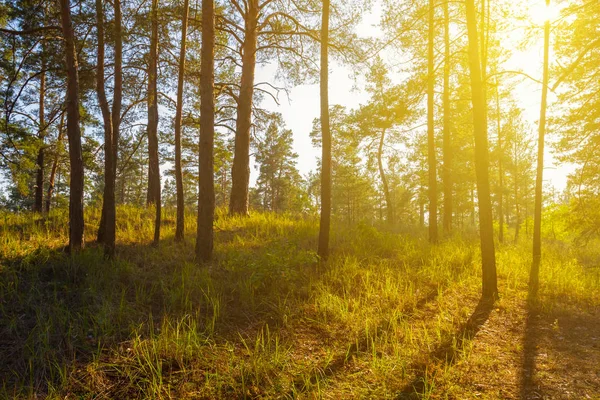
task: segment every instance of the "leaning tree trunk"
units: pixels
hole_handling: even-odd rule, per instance
[[[443,188],[444,192],[443,229],[445,234],[451,233],[452,225],[453,201],[452,164],[452,146],[450,132],[450,109],[449,88],[450,66],[449,11],[448,2],[444,1],[443,5],[444,19],[444,69],[443,92]]]
[[[383,149],[386,131],[385,129],[382,129],[378,149],[377,157],[380,176],[382,183],[386,203],[387,213],[387,220],[388,224],[392,225],[394,221],[394,210],[388,183],[387,176],[386,176],[382,158],[383,154]]]
[[[158,23],[158,0],[152,0],[151,19],[152,32],[150,44],[148,90],[148,147],[149,157],[148,184],[147,205],[155,204],[155,224],[153,244],[157,246],[160,238],[161,210],[161,200],[160,177],[158,149],[158,124],[157,79]]]
[[[534,212],[533,243],[533,259],[530,274],[529,288],[532,294],[537,294],[539,286],[539,269],[541,261],[541,234],[542,200],[544,142],[546,126],[546,116],[549,67],[550,22],[546,19],[544,30],[544,49],[543,72],[543,81],[540,114],[539,127],[538,146],[536,180]],[[546,6],[549,7],[551,0],[546,0]]]
[[[54,192],[56,175],[60,156],[60,146],[62,141],[64,130],[63,131],[64,121],[64,112],[61,117],[60,122],[58,128],[58,135],[56,143],[56,152],[51,169],[49,180],[48,188],[45,205],[45,211],[47,215],[50,211],[52,198]]]
[[[322,260],[326,260],[329,255],[329,243],[331,212],[331,135],[329,121],[328,78],[328,52],[329,30],[329,12],[330,5],[329,0],[322,0],[322,15],[320,61],[320,104],[322,139],[321,183],[321,203],[320,224],[318,248],[318,255]]]
[[[45,85],[46,81],[45,70],[44,50],[42,47],[42,58],[40,80],[39,107],[39,126],[38,139],[40,143],[40,147],[38,151],[37,160],[36,188],[35,189],[34,212],[43,212],[44,174],[45,176],[44,163],[45,163],[44,159],[45,145],[44,141],[45,137],[45,112],[44,108],[45,96]]]
[[[492,209],[489,182],[489,164],[488,143],[484,93],[483,89],[481,65],[479,55],[476,15],[474,0],[466,0],[466,14],[468,34],[468,50],[472,97],[475,144],[475,162],[479,212],[480,237],[482,260],[482,297],[486,299],[494,299],[498,297],[496,266],[493,230]]]
[[[189,7],[189,0],[184,0],[182,24],[179,67],[178,76],[177,98],[175,122],[175,167],[176,189],[176,204],[177,208],[175,240],[179,242],[184,240],[184,219],[185,215],[184,204],[184,198],[183,177],[181,161],[181,133],[184,83],[185,67],[186,43]]]
[[[434,132],[434,0],[429,0],[429,15],[428,38],[428,72],[427,95],[427,110],[428,140],[428,164],[429,188],[428,192],[429,198],[429,242],[436,243],[438,239],[437,214],[437,186],[435,137]]]
[[[251,127],[256,59],[259,7],[257,0],[248,0],[248,10],[245,16],[245,35],[242,50],[242,72],[240,84],[240,89],[237,106],[237,113],[234,156],[232,170],[232,185],[229,209],[231,214],[244,215],[248,214],[248,203],[250,168],[250,131]]]
[[[81,136],[80,129],[78,68],[74,34],[71,20],[70,5],[70,0],[59,0],[63,35],[65,43],[65,55],[67,78],[66,100],[67,104],[67,133],[69,144],[70,170],[69,235],[69,250],[71,254],[82,249],[84,245],[84,224],[83,205],[84,183],[84,171],[82,155]]]
[[[202,0],[202,37],[200,85],[201,91],[201,102],[199,160],[199,186],[196,245],[195,249],[197,262],[209,262],[212,258],[214,233],[213,228],[215,204],[214,177],[214,125],[215,115],[214,92],[214,57],[215,35],[215,7],[214,0]]]

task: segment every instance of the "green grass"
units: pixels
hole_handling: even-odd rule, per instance
[[[220,209],[216,223],[215,262],[202,268],[193,263],[195,217],[187,214],[185,244],[174,243],[174,210],[166,210],[160,247],[152,248],[152,210],[123,207],[118,209],[117,258],[105,261],[101,249],[92,244],[99,215],[97,209],[86,212],[86,251],[71,258],[62,252],[67,239],[66,211],[57,210],[44,220],[29,214],[0,214],[0,357],[8,361],[0,366],[0,397],[97,398],[404,398],[435,398],[455,390],[454,373],[466,359],[487,357],[474,351],[472,342],[482,322],[471,317],[479,301],[480,263],[477,241],[456,237],[431,247],[419,233],[403,236],[360,224],[352,227],[335,225],[332,234],[332,256],[326,265],[318,264],[315,252],[318,224],[312,219],[256,213],[247,218],[230,218]],[[600,273],[593,265],[593,252],[563,243],[545,247],[540,304],[549,311],[567,299],[580,305],[599,305]],[[497,255],[502,299],[494,307],[512,309],[511,299],[525,297],[529,263],[529,243],[500,246]]]

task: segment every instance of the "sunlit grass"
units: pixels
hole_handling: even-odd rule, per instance
[[[119,210],[117,258],[109,262],[92,242],[99,216],[97,210],[87,210],[88,249],[71,259],[60,251],[67,241],[66,213],[59,209],[43,220],[29,214],[1,215],[0,317],[3,351],[10,361],[0,368],[4,380],[3,395],[28,397],[46,393],[51,398],[98,396],[110,398],[241,398],[245,397],[338,398],[395,397],[401,393],[417,391],[424,398],[432,398],[440,390],[447,390],[454,360],[474,357],[468,331],[460,330],[479,301],[480,269],[478,241],[454,238],[432,247],[420,236],[393,234],[362,224],[352,227],[335,225],[332,237],[332,255],[327,264],[319,264],[315,253],[317,222],[310,218],[253,213],[248,218],[228,217],[224,209],[217,212],[215,261],[210,267],[200,267],[193,262],[195,217],[187,214],[185,244],[173,242],[175,211],[165,211],[162,245],[152,249],[152,210],[124,207]],[[580,264],[584,250],[554,243],[545,250],[541,296],[549,307],[566,298],[582,304],[599,304],[600,276],[597,269]],[[511,307],[511,299],[525,297],[529,263],[529,244],[524,239],[520,244],[499,246],[497,254],[501,294],[497,307]]]

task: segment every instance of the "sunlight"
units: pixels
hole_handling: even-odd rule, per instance
[[[547,6],[545,0],[533,0],[530,9],[530,14],[531,20],[534,24],[538,25],[542,25],[547,21],[554,21],[559,17],[560,13],[560,6],[554,2]]]

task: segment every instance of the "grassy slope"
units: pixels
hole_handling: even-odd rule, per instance
[[[219,218],[216,224],[216,261],[210,268],[196,266],[193,261],[193,237],[188,235],[186,244],[173,243],[173,214],[168,214],[160,248],[151,248],[152,227],[150,211],[122,207],[118,224],[118,258],[105,262],[100,249],[93,246],[71,260],[59,251],[66,242],[66,214],[58,210],[45,221],[35,221],[31,215],[14,216],[0,214],[0,361],[0,397],[99,398],[467,398],[585,398],[600,398],[600,311],[600,273],[586,257],[558,241],[546,246],[539,302],[526,302],[529,244],[499,247],[498,255],[501,300],[493,305],[479,303],[479,257],[476,241],[455,238],[432,248],[421,238],[381,232],[369,226],[339,227],[333,231],[333,255],[326,268],[315,264],[316,222],[257,213],[246,219]],[[91,212],[87,229],[90,243],[98,215]],[[186,232],[194,232],[192,215]]]

